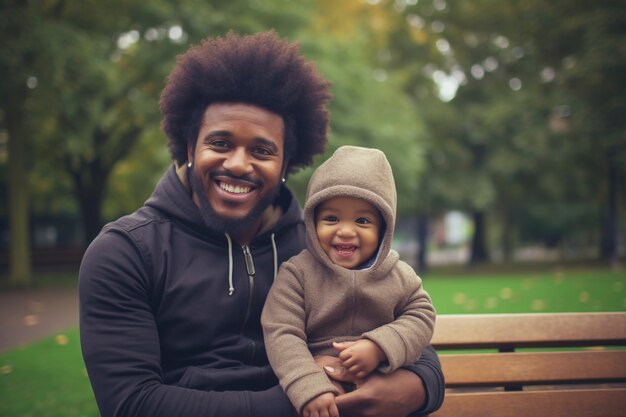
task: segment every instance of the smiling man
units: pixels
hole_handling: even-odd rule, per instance
[[[239,242],[248,243],[258,230],[262,214],[275,199],[279,191],[280,181],[285,175],[286,166],[283,153],[284,143],[284,123],[279,115],[255,106],[241,103],[216,103],[208,106],[204,114],[195,148],[189,144],[188,159],[188,167],[192,169],[189,175],[194,201],[200,209],[204,220],[209,227],[232,235]]]
[[[105,226],[86,251],[79,274],[81,350],[102,417],[291,416],[294,410],[269,366],[259,317],[279,266],[306,246],[301,208],[285,184],[287,175],[311,163],[314,155],[324,152],[327,143],[329,84],[300,53],[297,46],[269,32],[248,36],[229,35],[223,38],[209,38],[180,56],[161,95],[160,107],[173,163],[142,208]],[[372,377],[347,398],[336,397],[340,413],[352,416],[425,414],[440,406],[443,396],[443,378],[436,354],[429,348],[418,362],[389,375]],[[344,375],[338,366],[328,376],[339,381]]]

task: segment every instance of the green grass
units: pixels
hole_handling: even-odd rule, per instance
[[[14,349],[0,356],[0,416],[7,417],[67,417],[71,416],[90,417],[97,417],[99,414],[81,357],[78,330],[71,329],[22,348]]]
[[[626,275],[625,271],[595,270],[578,270],[570,271],[555,269],[550,271],[510,273],[506,274],[497,272],[477,274],[454,275],[435,273],[423,276],[424,286],[428,291],[439,314],[488,313],[557,312],[626,311]]]
[[[568,269],[555,265],[545,266],[515,267],[516,273],[512,273],[497,267],[483,268],[469,272],[463,269],[453,269],[434,271],[423,275],[425,287],[431,295],[439,314],[462,313],[477,313],[626,311],[626,271],[613,272],[605,268],[576,267]],[[77,328],[61,333],[22,348],[16,349],[0,355],[0,417],[95,417],[99,416],[81,357]],[[60,279],[61,286],[73,281],[72,279]],[[43,279],[42,285],[53,285],[49,279]]]

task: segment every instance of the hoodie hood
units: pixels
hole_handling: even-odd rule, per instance
[[[384,153],[380,150],[353,146],[342,146],[335,151],[333,155],[316,169],[311,178],[308,186],[306,203],[304,209],[304,217],[307,233],[307,245],[310,252],[321,262],[331,267],[332,263],[321,247],[315,231],[315,208],[326,200],[336,197],[352,197],[365,200],[377,208],[380,212],[384,221],[384,231],[372,268],[379,266],[389,254],[395,226],[397,197],[395,184],[392,171]]]

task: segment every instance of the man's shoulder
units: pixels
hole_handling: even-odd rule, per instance
[[[164,225],[171,223],[171,220],[157,210],[148,206],[144,206],[132,213],[121,217],[105,225],[92,244],[99,243],[109,247],[116,246],[115,242],[119,242],[120,240],[131,242],[133,246],[150,246],[151,242],[156,243]]]
[[[131,233],[140,229],[144,229],[152,225],[156,225],[170,222],[170,219],[154,208],[148,206],[144,206],[132,213],[121,217],[114,221],[104,226],[103,231],[112,230],[119,230]]]

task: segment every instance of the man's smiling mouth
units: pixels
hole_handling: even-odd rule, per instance
[[[218,182],[218,184],[221,189],[230,193],[237,194],[244,194],[249,193],[252,189],[252,187],[248,186],[234,185],[226,183],[222,181]]]

